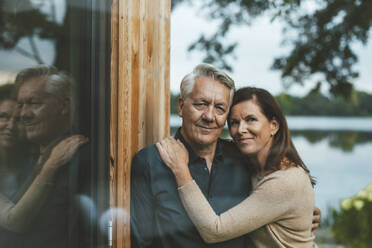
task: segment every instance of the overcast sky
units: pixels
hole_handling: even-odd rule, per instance
[[[279,21],[270,22],[270,17],[259,17],[251,26],[236,28],[233,29],[229,36],[232,41],[238,41],[239,44],[235,52],[237,59],[232,63],[234,71],[230,74],[235,81],[238,88],[244,86],[255,86],[265,88],[274,94],[278,94],[284,90],[280,81],[280,72],[276,71],[270,70],[274,57],[286,54],[289,50],[289,47],[281,47],[280,44],[282,40],[281,25]],[[215,29],[217,23],[203,19],[202,12],[188,4],[183,4],[172,11],[171,22],[171,65],[170,69],[171,73],[170,77],[171,91],[178,94],[180,82],[185,74],[189,73],[195,65],[202,61],[202,55],[198,52],[187,53],[187,48],[194,40],[198,38],[201,32],[210,33]],[[370,41],[367,47],[356,44],[356,50],[359,57],[359,62],[355,68],[360,72],[360,76],[355,83],[356,90],[364,90],[372,93],[372,46]],[[314,84],[310,82],[306,87],[300,86],[291,87],[289,91],[291,94],[304,95]]]

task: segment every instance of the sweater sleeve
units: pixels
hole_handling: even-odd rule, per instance
[[[285,171],[277,171],[263,178],[257,185],[251,195],[239,204],[223,213],[218,216],[214,211],[195,182],[195,180],[179,188],[179,193],[186,210],[205,242],[212,243],[228,240],[243,235],[261,227],[266,224],[274,222],[282,218],[296,206],[296,201],[297,197],[301,197],[297,189],[303,182],[304,177],[296,177],[297,173],[293,173]]]
[[[37,214],[39,210],[46,200],[53,185],[52,179],[54,174],[48,171],[39,174],[34,180],[22,197],[17,203],[14,203],[0,193],[0,226],[11,231],[16,232],[24,232],[28,228],[33,216]]]

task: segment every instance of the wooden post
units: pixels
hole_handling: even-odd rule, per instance
[[[169,64],[170,42],[170,0],[112,0],[111,15],[111,117],[110,132],[111,142],[110,197],[110,207],[120,209],[113,212],[113,248],[130,247],[130,229],[129,222],[130,200],[130,167],[133,156],[140,149],[157,141],[169,135],[169,116],[170,112],[169,101]]]

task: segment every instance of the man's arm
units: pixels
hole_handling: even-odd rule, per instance
[[[321,220],[321,210],[318,208],[316,206],[313,212],[312,227],[312,232],[315,233],[315,231],[319,228]]]
[[[149,170],[149,165],[138,153],[134,158],[132,163],[131,172],[131,206],[130,211],[131,221],[131,247],[140,248],[151,247],[152,245],[154,234],[154,226],[153,222],[154,218],[154,200],[151,191],[151,182]]]

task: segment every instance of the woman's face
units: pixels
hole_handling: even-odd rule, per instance
[[[230,133],[233,139],[242,153],[248,155],[256,153],[260,162],[265,161],[269,152],[272,142],[274,136],[278,130],[279,126],[276,120],[269,121],[261,111],[261,108],[256,104],[255,100],[247,100],[234,105],[231,110],[230,127]]]
[[[8,148],[13,146],[17,143],[18,135],[18,129],[16,119],[16,102],[11,100],[5,100],[0,103],[0,147],[3,148]]]

